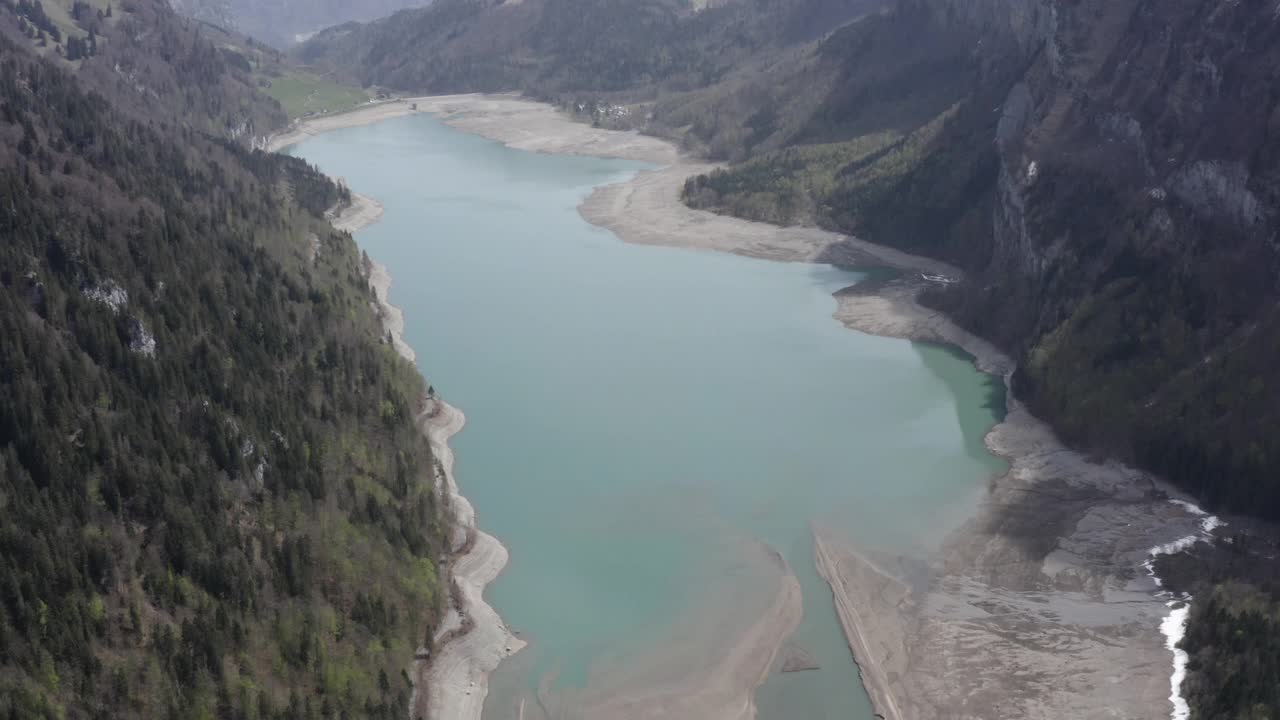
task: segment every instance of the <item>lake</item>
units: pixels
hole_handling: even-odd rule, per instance
[[[983,436],[1003,413],[1003,386],[948,349],[851,332],[832,319],[835,291],[858,282],[862,274],[830,266],[776,263],[708,252],[630,245],[582,220],[575,209],[595,186],[624,180],[645,166],[630,161],[525,153],[450,128],[421,114],[322,134],[291,150],[386,206],[382,221],[356,234],[359,244],[394,276],[390,300],[406,312],[406,337],[424,374],[442,396],[465,411],[469,424],[455,440],[458,483],[477,509],[479,525],[509,547],[512,562],[485,596],[531,646],[495,673],[485,717],[512,718],[514,704],[542,685],[545,694],[569,697],[584,687],[609,687],[715,657],[721,638],[767,594],[768,578],[752,561],[761,542],[782,554],[801,583],[805,615],[795,639],[821,669],[770,677],[756,697],[764,720],[820,719],[869,720],[873,716],[824,584],[813,568],[811,527],[816,522],[873,551],[922,558],[972,512],[988,481],[1006,468],[983,447]],[[678,662],[663,655],[682,638],[691,640]]]

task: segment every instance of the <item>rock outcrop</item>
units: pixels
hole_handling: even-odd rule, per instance
[[[1028,64],[1004,100],[995,140],[999,161],[989,238],[974,237],[974,246],[991,248],[966,258],[977,279],[936,300],[976,330],[999,341],[1023,360],[1015,386],[1037,413],[1049,418],[1068,439],[1159,471],[1210,501],[1241,509],[1280,508],[1280,490],[1267,475],[1280,459],[1274,439],[1280,416],[1252,398],[1274,395],[1280,377],[1273,368],[1278,264],[1276,203],[1280,195],[1280,105],[1273,90],[1280,62],[1280,21],[1271,2],[1092,0],[1074,3],[990,1],[975,3],[940,3],[967,22],[984,23],[986,33],[1006,36],[1004,65]]]

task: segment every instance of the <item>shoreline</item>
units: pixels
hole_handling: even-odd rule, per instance
[[[413,693],[409,704],[414,717],[480,720],[488,686],[488,676],[503,658],[519,652],[527,643],[513,635],[493,609],[483,600],[483,589],[497,577],[508,562],[508,551],[497,539],[477,528],[474,509],[459,489],[453,472],[454,456],[448,440],[462,430],[466,419],[461,411],[432,395],[426,396],[418,421],[437,461],[435,482],[438,491],[453,514],[454,535],[451,539],[450,578],[460,600],[456,608],[450,592],[450,609],[435,638],[441,642],[437,655],[427,660],[414,658],[412,671]],[[371,260],[367,275],[386,331],[395,351],[412,364],[416,362],[416,353],[404,339],[404,313],[387,299],[393,281],[386,266]],[[384,207],[374,199],[352,191],[350,205],[331,215],[331,224],[340,231],[354,233],[379,221]],[[425,685],[430,690],[420,696],[417,689]]]
[[[1010,462],[1010,471],[996,480],[973,518],[953,531],[936,559],[927,587],[912,589],[882,611],[895,617],[870,623],[855,610],[882,602],[847,581],[869,563],[855,550],[815,532],[815,548],[869,694],[885,717],[1074,717],[1118,710],[1133,718],[1167,718],[1168,652],[1161,629],[1170,616],[1155,589],[1134,576],[1153,548],[1189,534],[1198,516],[1168,499],[1182,496],[1152,478],[1117,463],[1095,463],[1064,446],[1044,423],[1029,414],[1009,390],[1006,417],[985,436],[989,451]],[[267,144],[275,150],[317,133],[417,113],[433,114],[455,128],[525,150],[639,160],[661,166],[618,183],[595,188],[578,209],[583,218],[628,242],[721,251],[777,261],[887,266],[910,272],[963,277],[947,264],[815,228],[782,228],[694,210],[681,203],[678,192],[685,178],[715,166],[683,158],[670,142],[630,132],[599,130],[573,120],[552,107],[513,96],[460,95],[404,99],[298,125]],[[908,276],[869,287],[856,286],[837,292],[834,318],[850,328],[871,334],[954,345],[971,355],[978,370],[1002,377],[1008,390],[1014,361],[994,346],[915,301],[927,282]],[[1070,668],[1060,660],[1065,647],[1072,656]],[[900,582],[871,565],[889,581]]]
[[[279,152],[285,148],[320,134],[348,127],[355,127],[412,113],[411,101],[391,100],[379,102],[371,102],[346,112],[305,119],[294,120],[285,128],[267,136],[262,143],[262,149],[266,152]]]
[[[457,609],[463,624],[456,633],[446,622],[436,636],[441,642],[438,654],[428,662],[415,667],[414,717],[480,719],[488,689],[488,678],[502,660],[522,650],[527,643],[515,636],[483,597],[484,588],[497,578],[509,560],[508,550],[496,538],[477,528],[473,506],[460,492],[453,474],[454,457],[447,441],[465,425],[465,416],[458,409],[436,398],[430,398],[422,416],[424,429],[437,455],[440,471],[437,479],[454,511],[456,531],[462,532],[454,538],[453,551],[466,550],[453,559],[451,578],[461,600]],[[416,688],[425,683],[429,690],[424,697],[416,697]]]

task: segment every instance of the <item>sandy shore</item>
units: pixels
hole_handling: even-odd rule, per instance
[[[393,282],[387,267],[374,261],[369,269],[369,283],[375,293],[378,309],[385,328],[397,353],[412,363],[416,361],[416,352],[402,339],[405,325],[403,311],[389,302],[388,294]],[[330,216],[330,221],[334,228],[345,232],[354,233],[377,222],[384,212],[383,206],[375,200],[367,196],[352,192],[350,204]]]
[[[1151,548],[1195,532],[1197,516],[1167,499],[1167,487],[1123,465],[1095,463],[1064,447],[1052,432],[1010,396],[1007,418],[986,437],[989,449],[1010,461],[1011,471],[994,481],[976,516],[952,533],[937,556],[905,562],[900,558],[870,558],[830,531],[815,531],[815,560],[831,586],[842,623],[878,711],[887,718],[1167,718],[1170,658],[1159,629],[1167,611],[1142,567]],[[813,228],[781,228],[688,209],[678,198],[685,177],[714,167],[681,157],[671,144],[636,134],[600,130],[575,122],[549,107],[510,96],[469,95],[406,100],[311,124],[277,140],[276,147],[325,129],[361,124],[416,111],[434,113],[452,126],[526,150],[625,158],[662,165],[625,182],[597,189],[579,208],[584,218],[629,242],[717,250],[773,260],[891,266],[908,272],[899,279],[838,292],[835,317],[850,328],[881,335],[950,343],[972,354],[979,369],[1007,378],[1015,364],[996,348],[915,301],[924,284],[919,272],[962,280],[961,272],[940,262]],[[750,697],[737,699],[739,708],[750,708]],[[432,717],[479,717],[452,713]]]
[[[386,330],[391,339],[394,349],[403,357],[411,362],[416,362],[416,352],[402,339],[405,325],[404,315],[401,309],[389,303],[388,298],[388,293],[392,285],[392,279],[387,268],[380,263],[373,261],[369,270],[369,281],[374,290]]]
[[[352,192],[350,203],[336,213],[330,213],[329,219],[334,228],[344,232],[353,233],[376,222],[382,217],[384,210],[383,206],[375,200],[367,196]]]
[[[287,147],[313,136],[339,129],[370,124],[382,120],[405,115],[412,113],[411,103],[398,100],[390,100],[367,104],[351,112],[296,121],[287,128],[268,137],[264,149],[268,152],[278,152]]]
[[[639,133],[604,130],[572,122],[551,106],[524,100],[517,95],[468,95],[414,97],[371,103],[351,112],[297,121],[288,128],[269,137],[264,145],[267,151],[276,152],[310,137],[340,129],[367,125],[389,119],[415,114],[432,114],[450,124],[519,149],[536,152],[631,159],[658,164],[676,163],[681,157],[672,144]],[[574,129],[569,132],[565,131],[566,122]]]
[[[451,560],[450,574],[461,602],[452,605],[437,637],[445,641],[430,662],[414,661],[413,676],[415,688],[410,707],[414,717],[480,720],[488,686],[488,677],[502,659],[522,649],[526,643],[513,635],[483,597],[484,588],[497,577],[508,561],[508,551],[497,539],[477,529],[473,506],[460,492],[453,473],[454,456],[448,440],[463,429],[465,418],[461,411],[433,396],[426,399],[419,421],[437,462],[437,486],[454,516],[454,534],[451,551],[458,554]],[[416,354],[404,339],[404,313],[387,299],[393,281],[386,267],[376,262],[369,269],[369,279],[387,332],[396,351],[409,362],[415,362]],[[369,197],[352,192],[352,202],[331,215],[331,223],[337,229],[353,233],[376,222],[384,212],[381,205]]]
[[[507,549],[493,537],[476,528],[474,508],[459,491],[453,472],[454,457],[447,440],[462,429],[465,419],[461,411],[433,397],[423,415],[424,425],[440,467],[439,480],[453,510],[456,530],[461,531],[454,539],[454,552],[472,544],[452,563],[451,574],[461,599],[457,612],[470,620],[470,628],[444,643],[433,660],[416,669],[415,687],[427,686],[427,694],[416,696],[413,706],[414,717],[480,719],[488,688],[488,677],[503,659],[521,650],[527,644],[513,635],[483,596],[484,588],[495,579],[508,562]]]

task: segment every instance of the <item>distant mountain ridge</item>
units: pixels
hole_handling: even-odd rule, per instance
[[[431,0],[361,0],[357,3],[346,0],[171,0],[176,11],[184,15],[243,32],[258,40],[280,48],[287,47],[327,27],[353,21],[367,21],[385,17],[401,9],[427,6]]]
[[[884,6],[884,0],[817,0],[770,2],[759,0],[735,0],[699,8],[680,0],[522,0],[518,2],[487,0],[444,0],[424,9],[404,12],[392,18],[365,25],[353,23],[328,29],[300,47],[295,55],[303,61],[329,68],[363,84],[376,84],[395,89],[436,92],[523,89],[540,97],[562,97],[572,94],[694,89],[708,86],[757,56],[816,39],[835,26]]]

